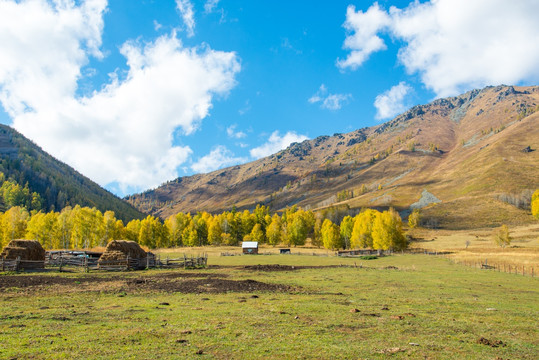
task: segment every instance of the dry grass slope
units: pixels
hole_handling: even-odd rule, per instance
[[[353,208],[368,207],[394,207],[403,211],[419,199],[425,188],[443,202],[425,210],[425,215],[435,217],[440,226],[447,228],[465,228],[497,226],[502,223],[525,224],[532,221],[528,211],[506,205],[497,199],[500,194],[515,194],[539,188],[539,87],[496,86],[469,92],[457,97],[437,100],[429,104],[415,107],[392,120],[375,127],[360,129],[349,133],[323,136],[296,144],[274,155],[246,164],[199,175],[177,179],[154,190],[132,197],[128,200],[140,209],[165,218],[174,213],[203,211],[220,212],[231,209],[234,205],[239,209],[252,209],[259,203],[268,205],[275,211],[294,204],[311,209],[318,209],[338,204],[346,204]],[[337,198],[341,191],[352,193],[352,198]],[[364,185],[366,193],[359,192]],[[529,147],[532,151],[522,151]]]

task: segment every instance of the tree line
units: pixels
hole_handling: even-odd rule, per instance
[[[151,249],[158,248],[189,246],[222,245],[235,246],[244,241],[256,241],[262,244],[294,246],[305,245],[309,238],[312,245],[329,249],[363,248],[400,250],[407,246],[402,226],[402,221],[398,213],[392,209],[381,212],[371,209],[365,209],[354,217],[347,215],[338,221],[332,220],[328,212],[315,213],[295,206],[288,208],[280,214],[271,214],[268,207],[259,205],[252,211],[246,210],[239,212],[234,209],[218,214],[199,212],[193,215],[189,213],[179,213],[162,220],[150,215],[141,220],[135,219],[126,224],[121,220],[117,219],[113,211],[102,212],[95,208],[77,206],[67,207],[60,212],[28,211],[24,206],[14,206],[0,215],[0,246],[5,246],[12,239],[23,238],[37,240],[47,249],[84,249],[107,245],[110,240],[121,239],[133,240]]]

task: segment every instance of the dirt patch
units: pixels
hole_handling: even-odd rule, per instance
[[[89,276],[73,278],[72,277],[56,276],[47,276],[43,275],[39,276],[33,275],[5,275],[0,277],[0,289],[2,290],[12,288],[16,288],[25,289],[35,287],[45,287],[57,285],[79,285],[83,283],[90,283],[110,281],[112,279],[95,276]]]
[[[475,341],[479,344],[485,345],[493,347],[505,347],[506,345],[503,341],[499,340],[492,341],[487,339],[483,337],[481,337]]]
[[[225,274],[181,272],[179,273],[168,273],[144,276],[135,276],[131,273],[123,274],[116,274],[112,276],[90,275],[75,277],[40,275],[10,275],[0,276],[0,292],[35,292],[54,289],[59,292],[89,292],[96,291],[119,292],[123,294],[127,292],[143,292],[150,291],[192,293],[261,292],[267,291],[288,292],[296,291],[295,289],[286,285],[265,283],[253,280],[229,280]]]
[[[244,266],[243,269],[257,271],[273,272],[276,271],[292,271],[301,269],[306,267],[295,266],[283,265],[276,264],[272,264],[270,265],[252,265]]]
[[[241,267],[243,269],[253,271],[273,272],[280,271],[293,271],[305,269],[318,269],[329,268],[350,267],[354,267],[350,265],[336,265],[314,266],[293,266],[287,265],[271,264],[266,265],[249,265]]]
[[[232,280],[224,278],[214,277],[207,277],[196,279],[183,279],[179,278],[174,281],[170,279],[163,279],[155,277],[147,279],[142,283],[139,279],[127,280],[128,290],[143,291],[160,291],[169,292],[192,293],[216,293],[239,292],[245,292],[247,293],[268,291],[289,292],[295,290],[287,285],[265,283],[250,279],[246,280]]]

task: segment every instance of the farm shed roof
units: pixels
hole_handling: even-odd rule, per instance
[[[245,240],[242,244],[242,248],[258,248],[258,242],[246,241]]]

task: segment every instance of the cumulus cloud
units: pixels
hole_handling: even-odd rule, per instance
[[[419,74],[423,83],[439,96],[453,95],[475,87],[502,83],[517,84],[524,81],[536,83],[539,79],[539,43],[537,39],[539,24],[537,17],[539,10],[539,2],[532,0],[511,1],[499,0],[477,0],[472,2],[465,0],[440,0],[420,3],[415,1],[403,10],[392,6],[387,13],[375,3],[364,13],[349,6],[345,25],[352,33],[345,39],[345,48],[352,50],[347,59],[337,63],[342,68],[358,68],[372,52],[386,49],[383,40],[376,35],[384,32],[403,43],[398,55],[399,60],[410,74]],[[369,12],[377,16],[366,17]]]
[[[322,108],[330,110],[338,110],[352,98],[351,94],[330,94],[328,91],[326,85],[322,84],[319,89],[312,97],[307,100],[310,104],[319,103]]]
[[[176,0],[177,8],[187,29],[186,28],[188,37],[194,36],[194,31],[195,25],[193,5],[190,0]]]
[[[87,63],[90,55],[101,56],[99,49],[103,24],[102,16],[106,6],[106,1],[88,0],[77,6],[71,2],[48,2],[44,0],[21,1],[0,1],[0,101],[12,119],[14,127],[55,156],[102,185],[117,183],[123,191],[137,191],[152,187],[177,176],[177,168],[187,160],[192,153],[190,147],[173,145],[173,135],[191,134],[209,113],[214,95],[227,93],[235,84],[235,75],[240,69],[236,53],[215,51],[209,48],[185,48],[174,34],[164,35],[149,43],[127,42],[121,47],[121,53],[125,56],[128,67],[127,76],[121,81],[115,74],[102,89],[84,97],[76,97],[77,82],[81,77],[81,67]]]
[[[226,129],[227,135],[231,138],[240,139],[245,137],[248,135],[244,132],[240,131],[236,131],[237,125],[235,124],[233,124]]]
[[[388,14],[379,7],[378,3],[374,3],[366,12],[359,11],[355,12],[355,6],[351,5],[347,7],[346,21],[344,26],[347,31],[353,33],[346,37],[343,48],[352,50],[345,60],[338,60],[337,65],[342,69],[349,67],[355,70],[367,60],[371,53],[386,49],[385,42],[376,34],[390,25],[391,20]]]
[[[102,17],[106,7],[106,0],[84,1],[78,8],[68,2],[59,2],[53,6],[46,1],[0,1],[0,100],[7,113],[12,117],[32,109],[47,107],[50,102],[57,103],[74,93],[77,87],[77,81],[81,75],[81,67],[88,63],[88,54],[102,58],[100,50],[103,21]]]
[[[288,132],[282,136],[280,135],[278,131],[274,131],[270,136],[267,142],[261,146],[251,149],[250,152],[251,157],[257,159],[268,156],[277,152],[284,149],[294,142],[301,142],[309,138],[303,135],[299,135],[294,132]]]
[[[392,87],[392,88],[377,96],[375,100],[374,105],[377,110],[376,119],[385,119],[390,118],[402,112],[407,109],[407,104],[405,104],[406,95],[413,89],[404,82],[401,82],[397,85]]]
[[[246,162],[249,160],[242,157],[235,157],[233,153],[228,149],[224,146],[218,145],[208,154],[202,157],[195,163],[191,167],[195,172],[200,173],[207,173],[224,167]]]

